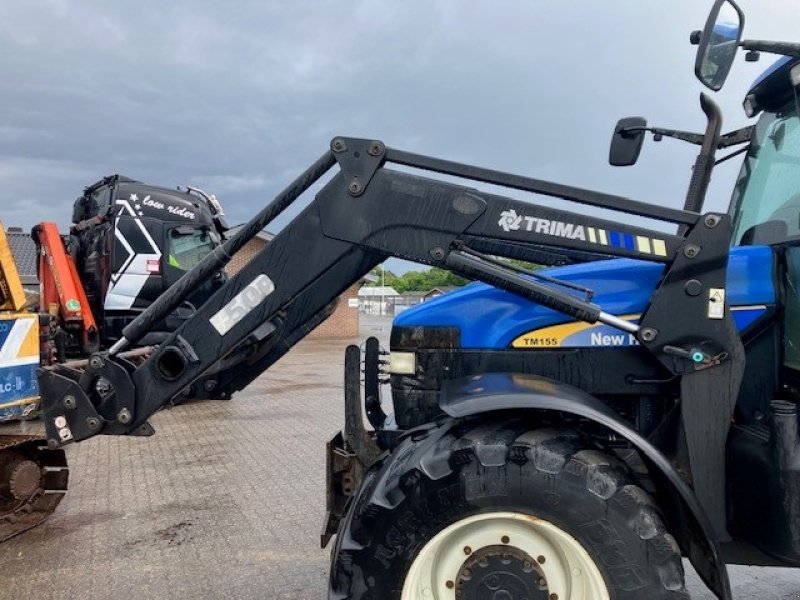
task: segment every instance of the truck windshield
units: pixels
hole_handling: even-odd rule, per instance
[[[736,184],[730,210],[734,227],[733,241],[734,245],[779,243],[800,236],[800,120],[797,103],[793,100],[779,111],[764,113],[756,126],[748,152]]]
[[[215,244],[209,231],[205,229],[199,229],[187,232],[177,229],[172,229],[169,233],[169,243],[168,264],[183,270],[189,270],[199,263],[206,255],[214,249]]]

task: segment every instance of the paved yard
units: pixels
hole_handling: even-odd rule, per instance
[[[230,402],[208,402],[181,406],[159,413],[152,421],[158,432],[154,438],[100,437],[68,448],[72,471],[71,490],[49,522],[0,545],[1,599],[55,598],[112,599],[145,598],[205,599],[230,598],[311,599],[325,598],[328,552],[317,547],[323,514],[324,442],[339,428],[342,418],[342,351],[347,342],[305,342],[299,345],[269,372]],[[732,568],[736,598],[800,598],[800,574],[784,569]],[[385,337],[387,326],[372,318],[365,323],[366,333]],[[694,598],[711,598],[693,575],[690,581]]]

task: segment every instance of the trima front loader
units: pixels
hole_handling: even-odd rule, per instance
[[[390,255],[445,268],[503,291],[477,287],[462,293],[483,295],[480,312],[446,321],[400,323],[392,338],[393,415],[384,415],[378,395],[381,360],[375,340],[366,343],[363,404],[360,349],[350,346],[345,355],[345,427],[328,445],[328,509],[323,544],[335,534],[329,597],[365,599],[571,599],[687,598],[681,558],[686,555],[718,598],[730,598],[724,549],[737,548],[739,559],[754,564],[800,564],[796,511],[798,505],[796,388],[792,369],[798,216],[791,193],[761,195],[797,165],[797,58],[790,58],[755,85],[746,102],[753,114],[761,111],[731,214],[700,213],[717,148],[749,141],[751,129],[721,135],[720,112],[707,96],[701,101],[709,123],[703,135],[647,127],[640,118],[619,122],[612,147],[612,163],[632,164],[647,130],[700,144],[684,210],[659,207],[616,196],[408,153],[376,141],[341,137],[316,162],[234,236],[208,256],[123,330],[123,336],[108,352],[95,354],[84,368],[57,367],[40,373],[49,445],[54,447],[100,434],[147,433],[147,418],[199,378],[213,375],[222,393],[241,390],[329,315],[336,296]],[[123,354],[232,255],[333,167],[339,168],[313,200],[272,242],[139,365]],[[800,57],[800,45],[740,41],[742,14],[732,2],[717,1],[699,43],[697,74],[707,86],[719,90],[738,46]],[[619,220],[598,220],[584,210],[558,210],[450,183],[419,170],[565,199],[618,212]],[[520,341],[519,363],[498,359],[475,343],[499,325],[508,333],[521,314],[526,320],[503,348]],[[583,263],[532,276],[495,259],[500,256],[536,261]],[[632,225],[634,215],[674,224],[675,234]],[[599,342],[570,346],[562,341],[581,334]],[[742,247],[730,250],[733,233]]]

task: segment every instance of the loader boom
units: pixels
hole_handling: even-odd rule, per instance
[[[216,373],[219,388],[230,394],[243,388],[321,321],[339,294],[382,261],[392,256],[440,267],[495,285],[588,323],[601,321],[634,334],[670,371],[679,374],[713,367],[723,361],[738,341],[731,338],[728,311],[714,293],[724,289],[730,226],[728,215],[709,214],[652,206],[629,199],[388,149],[379,141],[336,137],[327,152],[238,233],[200,263],[124,330],[125,337],[107,353],[96,354],[85,374],[58,367],[41,372],[46,426],[51,446],[101,433],[122,434],[137,432],[146,419],[203,374]],[[549,247],[656,261],[665,265],[663,281],[638,326],[620,319],[560,286],[541,282],[499,265],[483,255],[512,246]],[[128,344],[136,343],[154,323],[175,307],[202,280],[221,268],[230,256],[336,164],[340,170],[301,213],[288,224],[263,251],[207,301],[187,323],[168,338],[149,359],[136,368],[115,355]],[[388,168],[390,163],[456,176],[670,222],[688,228],[683,237],[482,192],[459,185]],[[115,393],[98,398],[93,384],[101,377],[112,383]],[[699,282],[686,292],[683,284],[689,279]],[[684,317],[675,325],[676,310]]]

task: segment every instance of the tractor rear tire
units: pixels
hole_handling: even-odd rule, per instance
[[[446,422],[408,436],[368,472],[341,525],[333,551],[329,598],[360,600],[591,600],[688,599],[679,547],[665,528],[660,511],[650,496],[636,482],[626,464],[569,429],[534,429],[520,420],[480,422]]]

